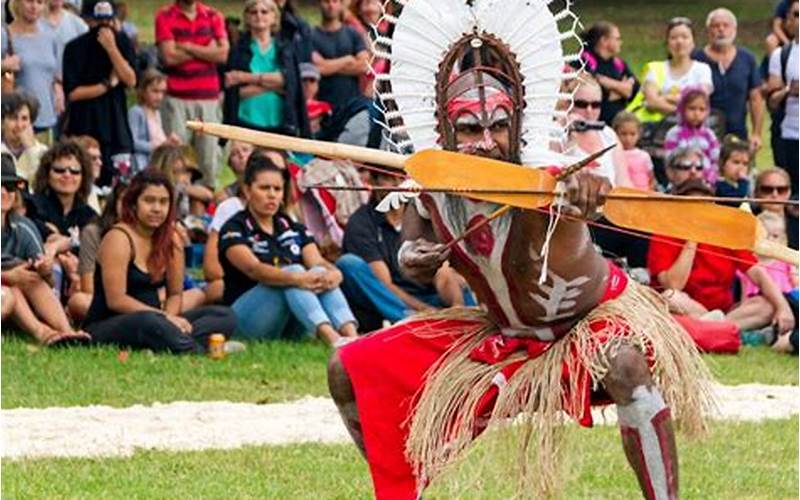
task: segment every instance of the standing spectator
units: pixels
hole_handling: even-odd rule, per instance
[[[702,151],[704,157],[705,179],[711,186],[715,183],[718,176],[718,165],[720,150],[720,144],[714,132],[706,124],[710,109],[708,95],[703,87],[686,87],[682,90],[677,110],[678,118],[678,124],[669,129],[665,137],[664,148],[667,155],[678,148],[694,148]]]
[[[312,33],[313,54],[312,61],[319,69],[322,76],[318,98],[333,105],[335,109],[346,106],[354,99],[362,95],[359,88],[358,78],[367,71],[369,55],[361,35],[351,27],[342,24],[343,8],[342,0],[319,0],[322,22],[319,27],[315,27]]]
[[[711,108],[725,114],[725,133],[732,133],[744,140],[749,140],[746,119],[749,111],[753,129],[753,133],[749,138],[750,145],[754,153],[761,147],[761,136],[763,128],[763,98],[761,92],[761,79],[755,56],[746,48],[736,45],[737,27],[737,19],[731,11],[725,8],[718,8],[709,13],[706,22],[707,37],[708,42],[704,48],[694,51],[692,55],[693,59],[708,64],[711,70],[714,90],[710,97]]]
[[[8,155],[2,154],[2,239],[2,262],[3,316],[9,315],[13,322],[21,329],[32,336],[42,345],[49,346],[70,342],[90,340],[87,333],[73,330],[65,313],[51,287],[53,266],[53,260],[45,254],[40,235],[30,220],[15,213],[14,208],[23,179],[17,176],[11,159]],[[7,302],[9,297],[14,306],[7,311]]]
[[[602,105],[600,119],[610,126],[617,113],[623,110],[639,90],[640,85],[626,62],[619,56],[622,44],[619,28],[612,23],[605,21],[599,21],[581,35],[584,45],[584,50],[580,55],[585,64],[584,69],[596,78],[602,89]]]
[[[322,126],[322,121],[327,117],[331,115],[333,109],[330,103],[316,99],[318,93],[321,76],[318,68],[313,63],[300,63],[300,72],[302,80],[304,97],[306,101],[306,107],[308,115],[311,136],[315,137],[320,133]]]
[[[644,190],[654,190],[656,186],[652,159],[647,152],[636,146],[641,136],[641,124],[636,115],[626,111],[621,111],[614,118],[612,126],[618,137],[622,146],[628,167],[628,174],[632,187]]]
[[[15,159],[17,171],[26,182],[31,182],[38,168],[41,157],[47,150],[47,146],[38,141],[35,135],[33,126],[38,110],[38,105],[35,98],[25,93],[16,92],[2,95],[2,151],[11,155]]]
[[[306,137],[310,135],[298,66],[299,62],[294,52],[293,45],[278,35],[280,11],[273,0],[247,0],[244,5],[244,19],[247,30],[241,37],[238,43],[231,51],[225,76],[226,98],[226,123],[236,123],[246,127]]]
[[[199,120],[213,123],[221,121],[220,102],[221,89],[217,66],[225,63],[228,57],[229,47],[223,16],[216,10],[196,0],[175,0],[174,4],[164,7],[157,13],[155,22],[156,42],[167,73],[167,96],[164,102],[164,126],[167,133],[175,133],[186,143],[191,143],[198,154],[204,183],[213,188],[217,173],[219,151],[217,138],[206,134],[190,134],[186,126],[186,120]]]
[[[792,194],[796,195],[798,191],[798,137],[798,117],[800,110],[798,103],[798,84],[800,59],[798,57],[798,0],[792,0],[785,21],[785,28],[792,41],[783,48],[777,49],[771,54],[769,62],[769,77],[767,85],[768,103],[771,110],[783,110],[783,118],[780,125],[780,140],[773,139],[776,163],[790,174]]]
[[[103,168],[99,184],[109,185],[114,175],[127,175],[132,160],[133,142],[127,119],[126,88],[134,88],[136,84],[135,60],[132,46],[125,35],[114,30],[113,25],[115,21],[113,4],[107,0],[85,0],[82,4],[82,15],[90,27],[89,31],[68,43],[64,53],[64,86],[68,102],[67,116],[64,133],[68,135],[89,135],[100,141],[103,157]]]
[[[321,256],[318,247],[304,226],[293,222],[280,210],[285,198],[287,171],[276,166],[264,156],[254,155],[248,163],[244,178],[244,189],[248,206],[227,221],[220,231],[219,255],[224,271],[224,302],[232,305],[238,320],[237,334],[251,338],[265,338],[296,337],[303,334],[316,335],[333,346],[341,343],[344,337],[355,337],[357,333],[355,319],[339,287],[342,280],[341,272]]]
[[[34,123],[34,129],[44,143],[49,144],[52,140],[52,133],[59,116],[64,110],[64,91],[62,84],[59,45],[56,35],[41,22],[45,5],[43,0],[15,0],[11,5],[15,17],[13,22],[7,27],[15,53],[20,58],[20,69],[16,76],[17,87],[31,93],[39,101],[39,111]]]
[[[209,335],[216,333],[230,336],[235,326],[235,317],[229,308],[218,306],[201,307],[182,313],[182,293],[184,274],[183,249],[175,234],[174,227],[175,201],[172,186],[163,174],[149,169],[135,175],[123,199],[121,222],[110,229],[103,238],[97,253],[93,299],[85,321],[86,328],[98,343],[179,353],[201,353],[206,351]],[[168,291],[162,307],[158,289],[165,286]]]
[[[293,0],[275,0],[281,11],[281,21],[280,37],[289,42],[294,46],[294,50],[300,62],[312,62],[312,33],[310,25],[298,14],[294,6]]]
[[[80,17],[65,7],[65,0],[49,0],[46,14],[43,17],[43,24],[55,33],[58,44],[58,60],[60,63],[63,59],[63,53],[67,43],[88,31],[88,26]]]
[[[373,42],[377,36],[389,37],[389,31],[390,23],[384,19],[380,20],[383,14],[383,10],[380,0],[355,0],[350,7],[354,16],[361,28],[361,32],[366,46],[372,57],[373,49]],[[372,99],[374,92],[375,75],[380,74],[388,73],[389,67],[389,61],[383,58],[377,57],[372,59],[371,66],[371,70],[363,74],[360,78],[360,86],[363,94]]]
[[[132,21],[128,20],[128,3],[124,1],[116,1],[115,5],[117,11],[116,16],[120,29],[128,38],[136,54],[138,51],[138,28],[134,25]]]
[[[137,104],[128,109],[128,119],[134,142],[134,169],[141,170],[147,168],[152,152],[161,145],[165,143],[180,144],[180,138],[174,134],[166,135],[163,128],[160,108],[166,92],[166,76],[151,67],[143,73],[137,87]]]
[[[8,26],[3,22],[1,27],[0,36],[0,50],[2,54],[2,61],[0,64],[0,68],[2,71],[2,76],[0,82],[2,93],[10,93],[14,91],[16,86],[16,74],[20,71],[21,63],[19,56],[15,54],[9,35]]]
[[[628,110],[636,113],[643,123],[652,123],[661,121],[665,116],[675,112],[683,88],[691,86],[703,86],[709,94],[713,91],[713,81],[710,68],[707,64],[690,59],[695,46],[694,32],[691,20],[685,17],[676,17],[669,21],[666,32],[666,44],[669,55],[667,61],[651,61],[645,65],[642,88],[640,92],[628,106]]]
[[[781,47],[787,44],[791,41],[791,37],[786,32],[784,25],[785,19],[789,9],[790,4],[790,0],[781,0],[777,2],[771,21],[771,30],[765,40],[765,46],[767,54],[771,54],[776,48]]]

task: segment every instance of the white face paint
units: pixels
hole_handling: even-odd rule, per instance
[[[577,299],[582,293],[581,287],[591,280],[585,276],[580,276],[568,281],[548,270],[547,275],[551,285],[543,284],[538,287],[538,291],[530,293],[531,298],[544,308],[544,315],[537,317],[543,322],[552,322],[573,316],[575,313],[575,307],[577,303]]]

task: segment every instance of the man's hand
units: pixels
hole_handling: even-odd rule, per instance
[[[2,59],[2,67],[4,71],[20,72],[21,68],[21,58],[16,54],[10,55]]]
[[[32,266],[35,271],[43,278],[48,278],[52,273],[54,261],[52,257],[45,254],[40,256],[33,262]]]
[[[183,334],[187,335],[191,334],[193,328],[191,323],[186,319],[181,316],[166,314],[166,319],[178,328]]]
[[[753,154],[760,150],[762,145],[762,140],[760,136],[754,133],[749,136],[750,149]]]
[[[416,240],[404,242],[399,253],[399,264],[404,271],[410,278],[423,283],[427,283],[431,281],[440,267],[449,257],[449,250],[444,251],[445,245],[431,242],[421,238]]]
[[[612,187],[610,182],[607,178],[586,172],[579,172],[569,177],[566,181],[567,200],[572,207],[574,214],[586,219],[595,219],[599,217],[598,208],[602,206],[606,200],[606,195],[611,191]]]
[[[10,270],[3,272],[3,277],[13,286],[24,288],[32,287],[41,279],[38,273],[32,269],[32,264],[29,263],[17,266]]]
[[[101,46],[109,53],[117,49],[114,30],[111,28],[103,26],[98,31],[97,39]]]

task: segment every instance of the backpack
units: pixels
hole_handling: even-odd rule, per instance
[[[781,103],[777,110],[771,111],[772,125],[772,131],[774,134],[777,129],[778,136],[780,136],[780,127],[785,117],[785,103],[788,98],[788,94]],[[780,50],[781,77],[785,83],[788,83],[787,76],[787,71],[788,61],[793,43],[786,43]]]

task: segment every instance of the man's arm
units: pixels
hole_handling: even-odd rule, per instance
[[[103,27],[98,31],[98,41],[108,54],[112,64],[114,73],[121,83],[130,88],[136,87],[136,76],[135,72],[127,60],[122,53],[116,41],[116,34],[111,28]]]
[[[688,281],[694,261],[697,249],[697,244],[693,242],[686,242],[681,252],[676,260],[670,268],[662,272],[657,275],[658,282],[664,287],[668,289],[683,290]]]
[[[178,48],[174,40],[170,39],[159,43],[158,46],[160,55],[163,62],[167,67],[176,66],[184,63],[192,59],[192,56],[187,52]]]
[[[350,55],[331,59],[326,59],[316,51],[312,53],[312,62],[316,65],[320,72],[321,76],[329,76],[341,73],[345,67],[354,61],[354,57]]]
[[[752,133],[750,137],[750,143],[753,150],[758,150],[761,146],[761,139],[763,131],[764,113],[764,102],[761,91],[759,87],[754,87],[749,93],[748,106],[751,118],[752,126]]]
[[[190,56],[189,59],[194,58],[217,64],[223,64],[227,62],[229,50],[229,43],[227,39],[218,39],[207,45],[200,45],[192,43],[175,43],[177,49],[184,52]]]
[[[405,209],[401,234],[402,245],[398,253],[398,262],[401,272],[410,279],[422,284],[431,284],[437,271],[449,256],[449,251],[445,252],[435,235],[431,222],[421,217],[414,204],[410,203]]]
[[[365,50],[363,50],[350,59],[347,63],[341,70],[339,73],[350,76],[361,76],[366,72],[369,61],[369,53]]]

